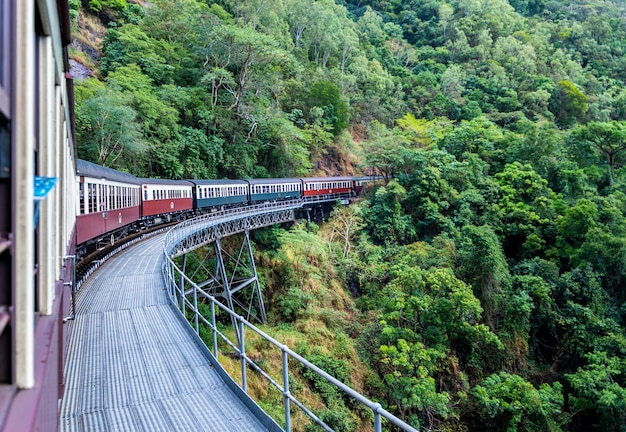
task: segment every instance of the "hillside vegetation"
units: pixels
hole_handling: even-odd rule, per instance
[[[177,178],[233,178],[363,172],[383,174],[388,178],[357,205],[338,209],[326,225],[258,232],[255,237],[271,324],[268,330],[420,429],[454,431],[626,431],[626,71],[626,7],[622,1],[498,0],[352,0],[249,0],[245,1],[157,0],[146,4],[119,0],[74,0],[76,35],[74,59],[91,77],[76,82],[78,156],[141,176]],[[360,430],[366,415],[310,377],[296,373],[297,387],[313,401],[316,411],[337,430]],[[264,409],[280,411],[280,396],[265,394]]]

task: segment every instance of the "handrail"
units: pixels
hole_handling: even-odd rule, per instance
[[[373,424],[375,432],[382,432],[382,418],[404,431],[417,432],[419,431],[386,410],[378,403],[372,401],[318,367],[267,334],[238,314],[228,308],[202,289],[188,277],[184,273],[171,258],[176,248],[184,239],[186,235],[211,226],[216,226],[240,218],[257,214],[269,213],[287,209],[300,207],[306,203],[300,199],[297,203],[272,203],[276,205],[260,205],[243,207],[241,211],[216,212],[186,221],[171,229],[165,236],[163,247],[164,254],[163,273],[171,303],[183,313],[192,312],[194,316],[195,331],[198,335],[200,322],[208,327],[212,334],[212,350],[209,348],[216,360],[218,359],[218,337],[234,350],[241,360],[241,389],[247,393],[246,371],[248,366],[257,372],[282,393],[284,402],[285,430],[291,432],[291,403],[298,407],[317,424],[327,431],[333,430],[326,424],[292,394],[289,389],[289,362],[290,358],[317,374],[352,398],[370,409],[374,417]],[[245,349],[245,329],[252,331],[282,352],[282,384],[273,378],[247,355]],[[233,342],[216,327],[216,306],[221,311],[229,315],[239,326],[234,333],[240,335],[238,342]],[[210,316],[206,317],[201,314],[198,307],[198,296],[210,301]],[[193,289],[193,302],[185,295]]]
[[[75,320],[76,316],[76,293],[77,289],[76,280],[76,267],[77,255],[69,255],[64,257],[64,261],[71,260],[72,262],[72,272],[71,280],[63,283],[63,287],[67,286],[71,287],[71,307],[72,313],[68,316],[63,318],[64,325],[68,321]]]

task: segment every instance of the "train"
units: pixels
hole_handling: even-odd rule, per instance
[[[352,177],[344,176],[326,177],[225,180],[192,179],[186,180],[174,180],[141,178],[79,159],[76,163],[76,183],[77,197],[76,208],[77,256],[81,258],[130,234],[164,223],[181,221],[199,215],[235,207],[277,201],[300,200],[305,204],[351,199],[360,193],[363,187],[376,177]]]

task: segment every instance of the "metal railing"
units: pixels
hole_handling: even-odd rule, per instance
[[[211,334],[212,347],[208,348],[217,361],[219,354],[218,344],[220,340],[234,351],[241,364],[241,388],[247,395],[247,369],[251,368],[263,377],[282,394],[284,409],[284,419],[285,431],[291,432],[291,412],[292,404],[298,408],[314,422],[328,432],[333,430],[290,392],[289,363],[291,358],[300,365],[312,371],[356,401],[368,408],[373,414],[373,428],[375,432],[382,432],[383,420],[403,431],[418,432],[415,428],[404,422],[386,410],[378,403],[372,401],[310,362],[251,323],[222,304],[186,276],[173,260],[174,255],[186,236],[193,235],[200,230],[230,222],[237,218],[244,218],[254,214],[276,212],[290,207],[295,208],[303,206],[303,202],[296,203],[275,203],[275,205],[265,205],[245,207],[238,211],[231,210],[206,215],[185,222],[170,230],[164,239],[164,255],[163,272],[170,300],[184,316],[193,315],[188,323],[199,336],[201,326],[206,326]],[[247,355],[245,344],[247,331],[252,332],[282,352],[282,371],[273,373],[280,378],[275,378]],[[237,335],[236,341],[232,341],[218,328],[216,316],[220,312],[228,315],[238,326],[233,333]],[[209,313],[205,317],[199,307],[199,302],[209,302]]]

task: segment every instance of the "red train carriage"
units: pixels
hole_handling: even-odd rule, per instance
[[[302,178],[303,194],[305,201],[314,201],[318,199],[322,199],[327,200],[328,198],[347,199],[352,195],[353,189],[353,177],[327,177],[325,178]]]
[[[101,166],[82,160],[77,160],[77,179],[78,199],[76,211],[77,229],[77,242],[85,252],[98,246],[101,241],[110,242],[126,234],[140,217],[140,181],[132,175]]]
[[[142,209],[142,217],[149,225],[172,220],[179,220],[185,218],[189,212],[193,209],[192,182],[181,180],[149,179],[141,179]]]

